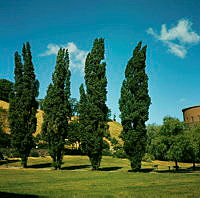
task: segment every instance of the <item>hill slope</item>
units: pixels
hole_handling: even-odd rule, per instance
[[[3,124],[3,131],[7,133],[11,132],[10,131],[8,121],[8,115],[9,103],[8,103],[4,101],[0,100],[0,107],[5,110],[2,114],[1,112],[0,118],[0,122],[1,120]],[[43,120],[43,111],[38,109],[37,112],[36,116],[37,118],[37,125],[36,132],[34,133],[34,137],[35,136],[40,133],[41,133],[41,128]]]
[[[122,141],[119,137],[120,134],[122,130],[122,127],[120,123],[114,121],[110,121],[109,123],[108,121],[110,136],[116,138],[121,144],[122,142]],[[7,133],[11,132],[10,131],[8,124],[7,113],[7,112],[9,108],[9,103],[5,102],[1,100],[0,101],[0,107],[7,111],[5,111],[3,114],[1,112],[0,119],[3,123],[3,130]],[[43,111],[38,109],[37,112],[36,116],[37,118],[37,125],[36,132],[34,133],[34,137],[35,136],[40,133],[41,133],[41,128],[43,121]]]

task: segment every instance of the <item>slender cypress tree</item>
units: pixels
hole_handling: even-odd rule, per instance
[[[103,144],[103,137],[107,129],[107,119],[108,109],[105,103],[106,101],[106,96],[107,92],[106,88],[107,84],[106,73],[106,63],[101,61],[104,59],[104,39],[100,38],[95,40],[93,44],[93,47],[91,51],[87,56],[85,64],[85,78],[86,92],[81,84],[80,91],[80,103],[79,107],[81,132],[82,132],[81,137],[81,145],[82,149],[88,156],[91,162],[93,169],[96,170],[99,168],[102,156]]]
[[[56,63],[55,70],[52,76],[53,83],[49,85],[46,97],[45,97],[43,105],[44,111],[43,134],[43,136],[48,143],[49,149],[49,153],[53,160],[53,165],[55,169],[60,169],[61,167],[62,160],[65,142],[66,137],[67,139],[68,122],[71,117],[71,110],[69,101],[70,93],[70,76],[71,74],[69,70],[69,56],[67,50],[61,48],[58,52]]]
[[[18,151],[20,158],[21,156],[21,161],[22,167],[27,167],[27,160],[31,150],[34,144],[33,142],[33,138],[32,134],[36,131],[37,121],[36,116],[38,105],[36,98],[38,95],[39,83],[36,79],[34,72],[34,67],[32,61],[32,57],[30,49],[30,45],[27,41],[26,45],[23,45],[22,53],[24,62],[23,65],[21,61],[21,56],[16,51],[15,56],[15,81],[14,90],[11,95],[9,113],[9,122],[11,131],[12,143],[13,147]]]
[[[146,55],[146,45],[141,49],[142,42],[139,42],[137,46],[133,52],[133,55],[129,61],[126,67],[125,74],[125,79],[121,88],[121,96],[119,102],[121,114],[121,121],[123,129],[121,136],[124,142],[124,149],[131,163],[131,167],[133,171],[140,171],[142,158],[145,152],[146,142],[146,128],[145,123],[148,119],[148,112],[151,101],[148,92],[148,77],[145,71],[146,63],[145,65]]]

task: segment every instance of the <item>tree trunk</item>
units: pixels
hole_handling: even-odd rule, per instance
[[[23,168],[27,168],[27,157],[22,157],[21,160],[21,167]]]
[[[178,170],[178,162],[179,161],[175,160],[175,166],[177,172]]]
[[[197,169],[196,168],[195,163],[195,159],[193,162],[193,170]]]
[[[139,161],[140,162],[135,161],[131,161],[131,165],[132,171],[136,172],[140,171],[141,167],[141,162]]]

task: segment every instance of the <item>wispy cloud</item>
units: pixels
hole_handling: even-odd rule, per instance
[[[179,101],[179,103],[183,103],[187,102],[187,99],[183,98],[180,98]]]
[[[75,43],[71,42],[68,42],[68,43],[64,45],[63,44],[57,45],[59,44],[52,44],[52,43],[47,45],[47,50],[43,53],[38,56],[46,56],[53,55],[57,55],[58,51],[61,47],[67,49],[68,49],[70,60],[70,67],[73,69],[78,69],[82,71],[82,73],[84,69],[84,65],[85,61],[88,51],[83,50],[79,49],[78,48]]]
[[[185,19],[182,19],[178,21],[177,25],[169,29],[168,30],[166,24],[161,25],[161,29],[160,34],[159,34],[152,29],[151,27],[147,29],[147,33],[153,36],[156,40],[160,40],[161,41],[168,47],[168,51],[173,54],[181,58],[183,58],[186,56],[188,48],[195,44],[198,44],[200,41],[200,35],[193,31],[192,28],[192,24],[189,20]]]

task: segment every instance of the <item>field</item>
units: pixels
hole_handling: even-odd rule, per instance
[[[173,170],[168,171],[168,166],[172,166],[175,164],[171,162],[153,161],[155,162],[143,162],[142,167],[142,171],[136,173],[132,172],[128,172],[129,168],[129,164],[128,160],[109,157],[103,157],[100,171],[91,171],[90,163],[87,157],[83,156],[65,156],[63,160],[62,170],[56,171],[52,170],[50,157],[29,158],[27,170],[19,168],[20,164],[19,159],[9,159],[8,163],[1,161],[0,168],[0,197],[135,197],[139,198],[152,197],[161,197],[165,198],[169,197],[184,198],[189,197],[194,198],[200,197],[200,171],[191,171],[191,164],[180,163],[181,170],[177,172]],[[153,165],[158,164],[158,170],[153,170]]]

